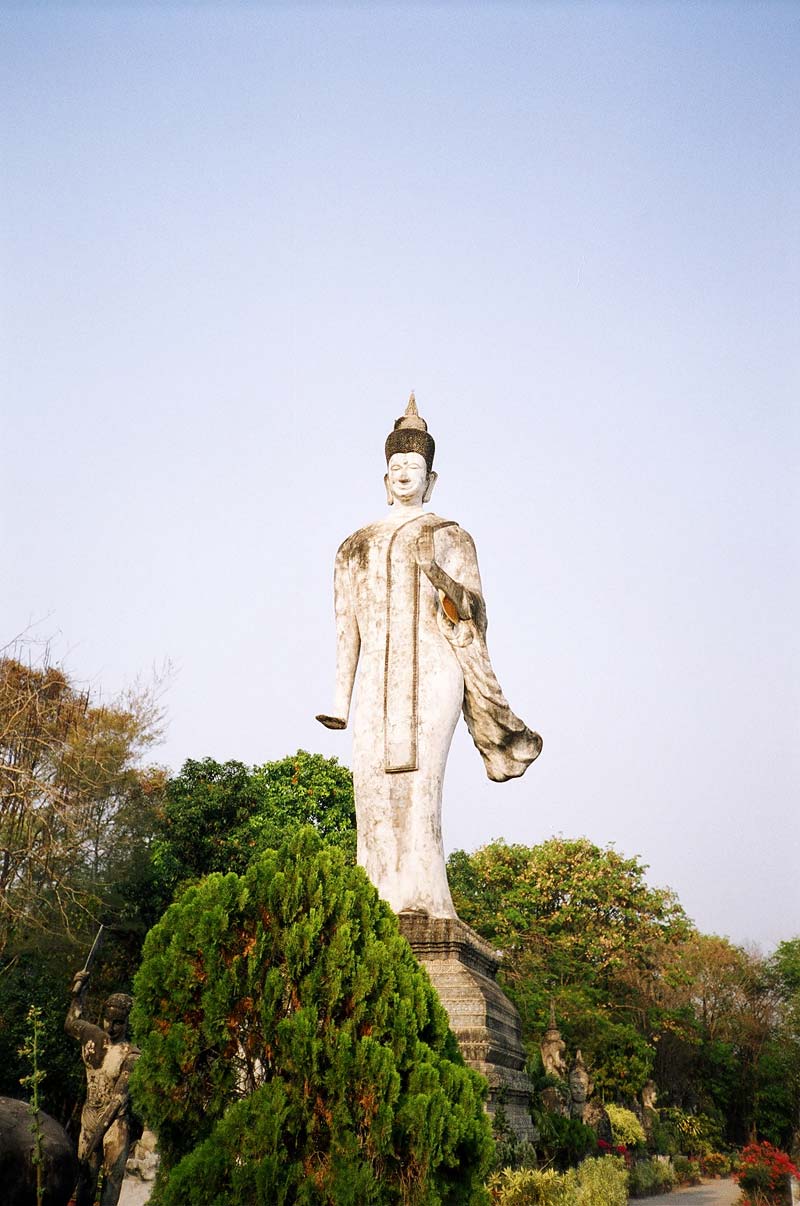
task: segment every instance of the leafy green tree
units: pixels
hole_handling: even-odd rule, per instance
[[[554,997],[562,1030],[571,1048],[580,1047],[589,1061],[596,1090],[603,1096],[633,1099],[651,1074],[655,1056],[653,1002],[647,994],[666,947],[681,941],[691,928],[674,893],[646,885],[643,866],[636,858],[626,858],[612,848],[601,849],[585,839],[554,838],[534,848],[495,842],[470,855],[457,851],[448,862],[449,879],[458,914],[505,954],[504,984],[520,1010],[527,1039],[535,1045],[545,1029],[550,1000]]]
[[[73,1042],[64,1034],[64,1019],[68,1002],[67,969],[73,970],[73,960],[65,959],[63,948],[49,946],[37,952],[29,951],[22,955],[0,975],[0,1094],[18,1098],[22,1096],[21,1082],[27,1071],[23,1050],[27,1031],[26,1014],[33,1003],[40,1008],[42,1025],[41,1062],[47,1073],[40,1090],[42,1108],[65,1123],[85,1090],[85,1074]]]
[[[243,871],[249,862],[265,850],[280,846],[293,831],[311,824],[326,842],[342,848],[353,862],[355,858],[355,817],[352,774],[336,760],[300,750],[294,755],[251,768],[237,761],[219,763],[210,758],[186,761],[179,774],[168,782],[153,849],[154,868],[161,885],[162,907],[168,903],[176,887],[211,871]]]
[[[800,1020],[800,936],[780,943],[773,956],[771,962],[775,972],[781,983],[781,992],[795,1019]]]
[[[535,1052],[546,1022],[549,999],[554,997],[561,1029],[571,1050],[580,1047],[589,1062],[596,1091],[608,1101],[632,1103],[651,1074],[658,1084],[660,1106],[676,1108],[681,1117],[704,1117],[711,1127],[724,1128],[727,1142],[740,1144],[757,1135],[787,1146],[800,1114],[800,938],[782,944],[770,960],[742,949],[724,938],[700,934],[690,925],[673,893],[646,885],[642,863],[586,841],[557,838],[532,848],[496,842],[470,855],[457,851],[447,865],[458,914],[506,954],[505,985],[521,1012],[525,1036]]]
[[[783,978],[778,953],[770,959],[742,949],[722,937],[692,933],[672,951],[657,986],[661,1001],[664,1030],[660,1040],[655,1076],[662,1090],[661,1102],[708,1115],[726,1128],[727,1141],[739,1145],[758,1135],[777,1143],[788,1143],[797,1115],[800,1068],[800,1035],[792,1020],[790,983]],[[790,942],[778,950],[791,951]]]
[[[659,1039],[654,1075],[659,1087],[659,1102],[664,1106],[674,1106],[693,1113],[698,1111],[733,1122],[736,1111],[735,1101],[740,1092],[740,1072],[735,1039],[736,1020],[741,1011],[741,986],[747,974],[748,956],[725,938],[691,931],[684,939],[665,950],[656,975],[647,990],[653,1017],[659,1020]]]
[[[154,918],[146,909],[153,878],[149,846],[166,774],[146,760],[160,733],[159,687],[132,690],[104,702],[82,687],[63,668],[51,663],[47,648],[29,644],[0,655],[0,1094],[19,1096],[23,1066],[18,1052],[25,1041],[27,1011],[32,1004],[40,1008],[46,1078],[41,1085],[42,1108],[66,1123],[85,1089],[83,1070],[63,1026],[72,974],[83,963],[101,920],[107,926],[105,946],[93,976],[91,1010],[111,991],[128,988],[139,960],[144,936]]]
[[[107,703],[96,701],[61,668],[50,663],[46,647],[35,660],[25,661],[16,656],[0,656],[0,960],[14,943],[32,934],[81,936],[95,922],[112,858],[119,864],[124,858],[126,809],[140,792],[143,779],[158,777],[157,768],[142,767],[143,757],[160,735],[160,715],[154,690],[132,690]]]
[[[779,1147],[800,1149],[800,937],[781,942],[766,965],[775,1010],[774,1021],[761,1050],[756,1070],[754,1121],[757,1134]]]
[[[494,1155],[489,1123],[481,1105],[486,1082],[464,1066],[433,987],[398,932],[396,919],[357,866],[307,827],[281,846],[251,861],[243,873],[214,873],[183,892],[148,936],[135,990],[133,1024],[143,1051],[132,1080],[134,1101],[159,1134],[164,1173],[157,1199],[161,1206],[255,1206],[263,1202],[368,1206],[373,1203],[476,1203],[484,1201],[483,1179]]]
[[[453,890],[458,893],[460,915],[514,955],[533,945],[533,929],[543,932],[553,970],[566,978],[578,965],[597,978],[637,965],[647,965],[655,946],[673,932],[686,933],[690,926],[676,897],[670,890],[649,887],[644,880],[645,867],[635,858],[626,858],[611,847],[602,849],[585,839],[555,838],[533,847],[494,842],[470,855],[456,851],[447,864]]]

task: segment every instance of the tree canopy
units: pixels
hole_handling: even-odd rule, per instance
[[[672,892],[647,885],[643,863],[582,839],[553,838],[533,848],[495,842],[471,854],[455,852],[447,866],[458,915],[505,953],[503,983],[520,1010],[534,1066],[552,1000],[570,1051],[580,1048],[589,1063],[596,1091],[607,1100],[633,1104],[650,1076],[658,1082],[659,1104],[702,1115],[732,1142],[742,1142],[757,1133],[778,1144],[790,1141],[800,1102],[800,939],[783,943],[771,959],[743,950],[724,938],[698,933]]]
[[[352,862],[355,857],[355,813],[351,772],[333,759],[299,750],[292,756],[250,768],[237,761],[187,760],[178,775],[169,780],[159,816],[152,858],[165,895],[165,905],[178,885],[213,871],[244,871],[250,861],[265,850],[280,846],[291,832],[310,824],[327,843],[340,847]]]
[[[83,1089],[82,1069],[62,1031],[66,984],[84,958],[100,920],[107,926],[107,940],[92,981],[89,1011],[111,990],[130,989],[147,929],[157,922],[177,891],[208,876],[234,872],[240,887],[267,851],[279,848],[306,826],[349,867],[355,859],[355,820],[351,774],[335,760],[304,752],[251,768],[237,761],[189,760],[172,779],[148,760],[159,733],[160,714],[154,689],[134,690],[104,701],[50,661],[45,650],[15,648],[0,654],[0,1093],[17,1094],[22,1070],[19,1053],[30,1001],[42,1006],[48,1075],[43,1085],[44,1107],[66,1121]],[[800,937],[787,940],[768,958],[691,926],[673,892],[648,885],[641,861],[585,840],[559,837],[532,847],[495,842],[471,854],[456,852],[447,868],[459,915],[505,953],[503,984],[519,1008],[534,1069],[552,998],[569,1051],[582,1048],[600,1097],[631,1106],[651,1075],[657,1081],[660,1106],[678,1109],[739,1143],[757,1134],[780,1146],[790,1143],[800,1106]],[[226,1113],[214,1144],[234,1126],[237,1113]]]
[[[533,848],[496,841],[470,855],[456,851],[447,864],[455,904],[460,916],[505,953],[504,983],[521,1012],[525,1031],[531,1039],[544,1030],[551,1000],[556,1001],[568,1040],[590,1058],[596,1088],[602,1093],[616,1093],[624,1099],[636,1096],[651,1074],[655,1055],[646,1028],[635,1013],[637,1003],[631,986],[655,967],[665,946],[678,942],[690,926],[673,892],[647,886],[644,866],[636,858],[625,858],[612,848],[601,849],[585,839],[554,838]]]
[[[396,919],[360,870],[307,827],[281,846],[254,859],[242,875],[214,873],[184,891],[149,934],[135,985],[134,1027],[143,1051],[133,1077],[134,1102],[158,1132],[167,1175],[157,1201],[163,1206],[206,1206],[269,1202],[367,1206],[371,1203],[465,1203],[483,1201],[482,1182],[494,1149],[482,1103],[486,1084],[464,1065],[437,996],[398,931]]]
[[[63,1030],[67,986],[75,969],[82,965],[101,920],[107,926],[105,946],[91,986],[95,1002],[112,990],[130,987],[148,924],[147,906],[153,882],[149,847],[166,772],[146,760],[161,731],[157,687],[135,688],[105,702],[50,660],[48,648],[29,644],[0,655],[0,1092],[16,1097],[24,1070],[20,1052],[31,1002],[42,1008],[44,1081],[42,1087],[43,1107],[65,1121],[84,1087],[83,1071]]]
[[[110,882],[131,849],[130,828],[138,829],[134,814],[145,798],[163,783],[163,771],[142,766],[143,756],[158,739],[160,715],[152,690],[134,690],[106,703],[93,700],[89,691],[76,684],[61,667],[51,665],[46,648],[35,663],[15,656],[0,656],[0,958],[10,942],[18,941],[31,932],[75,935],[93,925],[100,909],[104,883]]]

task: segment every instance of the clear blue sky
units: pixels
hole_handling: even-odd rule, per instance
[[[175,769],[189,756],[262,762],[302,747],[349,758],[348,735],[325,732],[312,717],[329,707],[333,677],[332,558],[341,538],[382,511],[383,439],[412,389],[438,443],[435,509],[472,531],[482,566],[494,663],[511,706],[544,736],[544,755],[518,783],[491,785],[462,725],[444,786],[446,846],[472,848],[498,836],[531,844],[558,832],[610,843],[650,864],[650,882],[672,886],[699,927],[768,949],[800,925],[798,427],[800,7],[791,3],[619,3],[510,5],[5,5],[0,16],[0,211],[3,583],[0,630],[6,640],[36,620],[77,675],[109,693],[167,657],[176,665],[163,759]]]

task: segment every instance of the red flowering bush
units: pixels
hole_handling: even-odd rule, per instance
[[[788,1200],[788,1177],[793,1176],[800,1179],[800,1172],[787,1155],[766,1141],[758,1143],[751,1143],[742,1150],[740,1170],[735,1177],[745,1194],[745,1201],[753,1206],[757,1204],[774,1204],[781,1206]]]
[[[615,1155],[623,1157],[627,1168],[631,1166],[631,1155],[628,1148],[625,1144],[619,1144],[613,1145],[602,1139],[599,1139],[597,1145],[598,1155]]]

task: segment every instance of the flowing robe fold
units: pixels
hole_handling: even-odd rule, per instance
[[[455,523],[429,513],[402,520],[379,521],[361,529],[344,541],[337,554],[334,580],[338,643],[337,696],[348,701],[357,662],[358,670],[353,746],[353,767],[358,837],[358,860],[380,893],[396,911],[416,909],[438,917],[456,917],[447,882],[441,828],[441,804],[445,765],[457,718],[461,710],[491,779],[499,781],[522,774],[541,749],[541,739],[511,712],[492,670],[485,641],[486,619],[476,553],[471,537]],[[450,621],[444,609],[444,593],[435,589],[416,561],[416,542],[425,527],[433,532],[435,562],[468,593],[471,616],[466,620]]]

